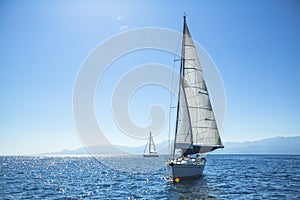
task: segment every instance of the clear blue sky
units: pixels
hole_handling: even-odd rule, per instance
[[[218,67],[224,82],[227,98],[226,117],[224,126],[221,132],[224,141],[234,141],[253,140],[276,136],[289,136],[300,135],[300,2],[295,0],[243,1],[235,0],[219,1],[183,1],[88,1],[37,1],[32,0],[26,1],[5,0],[0,2],[0,89],[1,93],[0,104],[0,154],[26,154],[55,151],[66,148],[73,149],[82,146],[74,128],[72,110],[72,99],[73,85],[80,66],[91,50],[102,41],[126,29],[149,27],[159,27],[182,31],[182,16],[184,12],[188,14],[188,22],[193,38],[207,50]],[[141,96],[136,96],[137,102]],[[171,59],[169,65],[173,65]]]

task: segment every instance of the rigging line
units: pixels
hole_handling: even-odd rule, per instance
[[[148,144],[148,139],[146,145],[144,149],[144,155],[146,152],[147,146]]]
[[[173,94],[172,92],[174,88],[174,79],[175,63],[176,63],[178,59],[176,59],[177,55],[177,53],[175,53],[174,56],[171,77],[171,85],[170,96],[169,113],[169,126],[168,143],[169,151],[172,152],[171,139],[170,137],[171,133],[171,114],[172,108],[175,108],[172,106],[173,100]],[[179,46],[180,37],[179,37],[177,42],[176,51],[177,52],[178,52]]]

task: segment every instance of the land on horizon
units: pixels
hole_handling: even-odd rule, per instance
[[[211,153],[214,154],[291,154],[300,155],[300,136],[288,137],[281,137],[277,136],[279,137],[274,137],[265,139],[252,141],[234,142],[224,142],[225,149],[219,149]],[[117,150],[112,150],[110,145],[99,146],[91,147],[92,150],[98,155],[120,154],[120,149],[122,154],[143,154],[145,146],[136,146],[134,147],[130,146],[112,145],[117,148]],[[57,152],[44,153],[39,155],[85,155],[90,153],[83,147],[72,150],[67,149]],[[168,154],[168,140],[161,143],[155,145],[157,149],[160,154]]]

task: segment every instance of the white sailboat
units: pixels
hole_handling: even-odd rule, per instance
[[[174,144],[172,151],[172,156],[167,163],[167,170],[170,177],[175,181],[182,179],[192,178],[197,177],[202,175],[206,163],[205,154],[218,148],[225,148],[222,144],[213,110],[211,105],[209,96],[202,70],[198,57],[197,52],[186,22],[186,16],[184,16],[183,39],[182,43],[181,62],[180,70],[179,89],[175,135]]]
[[[158,157],[158,154],[157,154],[153,138],[151,134],[151,133],[150,131],[149,139],[145,147],[143,156],[146,157]],[[149,153],[146,153],[147,145],[148,147]]]

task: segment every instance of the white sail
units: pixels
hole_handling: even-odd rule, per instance
[[[157,154],[153,138],[151,134],[151,133],[150,131],[149,140],[147,140],[147,143],[144,150],[144,155],[142,156],[147,157],[158,157],[158,154]],[[146,151],[148,145],[148,149],[149,151],[147,154]]]
[[[180,88],[178,106],[175,148],[188,148],[181,145],[184,144],[192,144],[192,149],[191,153],[195,153],[199,152],[202,153],[211,151],[217,148],[223,147],[210,101],[207,88],[197,54],[195,46],[188,29],[186,22],[184,22],[184,29],[182,53],[181,73],[182,79],[180,82]]]
[[[152,137],[151,133],[150,131],[149,144],[149,153],[156,153],[155,145]]]
[[[192,148],[192,141],[193,143],[192,136],[192,130],[190,121],[189,112],[187,104],[186,95],[184,91],[183,80],[183,79],[180,80],[179,97],[178,95],[179,100],[178,105],[177,122],[175,142],[175,149],[185,149]]]

